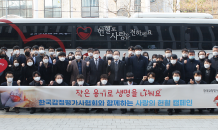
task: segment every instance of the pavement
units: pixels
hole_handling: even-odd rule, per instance
[[[150,110],[149,113],[145,113],[143,109],[135,109],[134,113],[129,112],[125,114],[121,114],[120,110],[116,110],[112,113],[108,113],[106,108],[103,113],[95,113],[95,111],[91,111],[90,113],[85,113],[85,110],[80,110],[80,112],[76,113],[71,109],[67,109],[67,112],[62,112],[58,110],[56,113],[38,112],[31,114],[25,109],[20,109],[20,113],[16,114],[13,110],[9,112],[5,112],[4,110],[0,110],[0,130],[218,130],[218,110],[215,109],[215,113],[210,113],[206,109],[200,115],[196,109],[195,114],[192,115],[188,113],[191,112],[187,109],[183,109],[181,113],[172,115],[168,115],[166,109],[161,109],[157,115]]]

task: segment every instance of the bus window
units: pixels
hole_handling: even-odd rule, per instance
[[[50,47],[51,46],[55,48],[59,48],[61,46],[55,41],[39,41],[33,40],[35,41],[31,41],[26,44],[23,44],[25,48],[25,46],[30,46],[31,47],[35,45],[39,45],[37,46],[43,45],[46,49]],[[70,41],[62,41],[66,49],[68,48],[72,48],[71,45],[72,47],[72,42]]]
[[[79,46],[83,48],[94,48],[103,49],[108,48],[108,43],[106,42],[96,42],[98,41],[93,42],[89,42],[79,41],[81,42],[76,42],[75,47]]]
[[[131,42],[130,45],[131,46],[141,45],[143,48],[144,49],[161,49],[160,46],[160,42],[148,42],[144,41],[146,42]]]
[[[200,27],[201,31],[201,32],[203,36],[203,41],[212,41],[212,35],[214,35],[211,29],[211,32],[208,30],[212,27],[208,26],[202,26]],[[211,33],[212,33],[212,34],[211,35]],[[214,38],[214,40],[215,40],[215,39]]]
[[[201,32],[197,31],[197,30],[196,26],[188,26],[186,27],[185,28],[185,41],[200,41],[199,33]]]
[[[5,25],[0,25],[0,40],[18,40],[19,36],[18,38],[18,34],[17,31],[10,26],[8,25],[9,26]]]
[[[218,26],[211,26],[211,28],[213,32],[215,37],[215,41],[218,41]]]
[[[19,42],[17,41],[12,41],[6,40],[8,41],[0,41],[0,45],[1,47],[4,46],[8,48],[12,48],[16,45],[20,46],[19,45]]]

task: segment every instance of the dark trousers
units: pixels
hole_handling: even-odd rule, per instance
[[[142,79],[136,79],[132,80],[136,83],[138,84],[136,85],[139,85]]]
[[[121,83],[119,81],[115,81],[114,80],[113,85],[119,85]]]

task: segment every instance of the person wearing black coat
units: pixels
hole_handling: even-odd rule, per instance
[[[132,72],[132,66],[128,64],[128,58],[129,56],[134,56],[135,50],[136,49],[132,46],[128,47],[128,56],[127,54],[128,57],[125,57],[126,55],[126,53],[123,53],[123,56],[122,61],[126,63],[125,64],[126,68],[125,67],[127,73],[128,72]]]
[[[212,64],[211,67],[213,67],[216,71],[217,73],[218,71],[218,46],[214,46],[212,50],[213,52],[213,57],[210,59]]]
[[[106,53],[103,58],[103,59],[106,63],[107,65],[108,60],[114,61],[112,60],[114,60],[113,55],[113,50],[109,49],[105,51],[107,52]]]
[[[207,53],[203,50],[199,51],[198,54],[199,60],[198,60],[200,63],[200,71],[203,67],[204,69],[204,60],[209,58],[208,57],[207,55],[209,54],[205,54]]]
[[[9,67],[10,71],[13,72],[14,80],[16,81],[20,80],[22,84],[21,76],[22,72],[21,71],[21,65],[18,60],[19,59],[14,59],[13,64],[10,66]]]
[[[92,86],[96,85],[99,80],[100,82],[100,77],[102,74],[106,74],[106,65],[105,61],[99,58],[100,51],[98,49],[94,49],[93,53],[94,59],[93,59],[88,62],[87,63],[87,73],[89,73],[89,84]]]
[[[215,76],[215,80],[212,81],[211,84],[218,84],[218,72],[216,72]]]
[[[184,64],[184,61],[189,59],[188,56],[188,49],[182,49],[182,57],[179,58],[178,61],[183,64]]]
[[[20,54],[20,47],[18,46],[14,46],[13,49],[13,55],[9,58],[10,64],[13,64],[13,62],[15,58],[19,60],[21,64],[24,63],[26,63],[26,58],[24,54]]]
[[[170,59],[172,54],[172,49],[170,48],[166,48],[165,51],[165,56],[163,60],[164,65],[168,65],[166,64],[170,63]]]
[[[124,62],[120,60],[119,61],[120,53],[120,52],[116,50],[115,50],[113,54],[113,57],[114,61],[108,60],[108,65],[106,69],[106,73],[108,74],[109,72],[110,74],[108,78],[108,82],[113,85],[119,85],[121,78],[122,80],[125,76],[125,62]]]
[[[155,76],[156,82],[161,83],[163,82],[164,78],[164,72],[166,68],[164,64],[163,63],[163,56],[161,55],[157,55],[157,59],[156,61],[152,61],[149,63],[147,68],[147,72],[151,72],[155,73]]]
[[[172,79],[173,77],[172,73],[177,70],[180,71],[181,75],[180,79],[181,78],[183,80],[185,80],[185,76],[184,65],[182,63],[178,62],[177,55],[176,54],[172,54],[171,56],[171,60],[169,61],[172,62],[168,64],[167,63],[166,68],[164,72],[164,77],[169,77],[169,79]]]
[[[215,79],[216,71],[215,69],[211,67],[211,61],[209,59],[205,59],[204,63],[204,67],[200,69],[202,70],[200,70],[202,74],[202,80],[206,82],[208,84],[209,84]]]
[[[33,72],[37,71],[38,69],[34,64],[34,62],[32,58],[27,58],[26,65],[26,67],[24,63],[22,65],[21,71],[22,73],[21,78],[23,82],[21,83],[24,85],[29,85],[30,81],[31,83],[33,78],[32,76]]]

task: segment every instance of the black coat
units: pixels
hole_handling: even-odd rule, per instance
[[[210,83],[213,84],[218,84],[218,82],[215,80],[214,80]]]
[[[195,60],[192,60],[188,59],[186,64],[184,64],[185,74],[185,81],[188,82],[191,80],[189,79],[194,79],[193,74],[193,72],[197,70],[196,66],[199,65],[199,69],[201,67],[200,64],[200,62],[194,59]]]
[[[166,57],[164,57],[163,62],[164,65],[166,65],[171,62],[169,61],[168,61]]]
[[[41,78],[45,80],[46,84],[49,84],[51,80],[54,80],[54,75],[52,69],[52,64],[50,63],[49,62],[47,68],[46,68],[43,63],[41,67],[39,65],[38,70],[40,72],[41,76]]]
[[[21,80],[22,83],[21,74],[22,74],[21,67],[17,66],[19,67],[10,67],[10,71],[14,73],[13,74],[14,78],[13,79],[14,81]]]
[[[183,80],[181,79],[177,82],[179,83],[175,83],[173,79],[168,79],[170,80],[164,80],[163,85],[173,85],[180,84],[178,85],[182,84],[186,84],[187,83]]]
[[[10,59],[10,64],[13,64],[13,62],[15,58],[19,60],[18,61],[21,63],[19,64],[26,63],[26,58],[24,54],[20,54],[17,58],[16,55],[13,55]]]
[[[207,84],[205,81],[201,80],[200,83],[201,84]],[[193,80],[195,85],[196,84],[198,84],[194,81],[196,80]],[[187,83],[190,84],[190,81]]]
[[[216,71],[214,68],[210,67],[210,73],[209,78],[206,78],[206,68],[203,67],[200,71],[202,72],[202,80],[206,82],[208,83],[206,84],[209,84],[215,79]],[[207,81],[207,79],[208,79],[208,80]]]
[[[15,81],[13,81],[12,86],[18,86],[17,82]],[[7,86],[7,82],[4,82],[0,85],[3,86]]]
[[[158,83],[162,83],[164,80],[164,72],[166,68],[166,67],[163,63],[159,64],[155,61],[151,61],[148,65],[147,70],[147,72],[151,72],[155,73],[155,79]],[[155,68],[153,68],[153,63],[157,63]]]
[[[152,83],[147,82],[149,81],[144,81],[142,80],[139,85],[159,85],[159,83],[155,81]]]
[[[115,79],[115,63],[116,62],[112,61],[110,66],[107,66],[106,71],[107,75],[110,71],[110,76],[108,77],[108,81],[110,84],[114,84],[113,83]],[[117,77],[117,81],[119,81],[123,78],[124,80],[125,76],[125,72],[126,74],[125,69],[125,63],[123,61],[119,60],[118,65]]]
[[[55,80],[53,84],[53,85],[50,86],[68,86],[68,84],[63,81],[61,84],[58,84]]]
[[[183,64],[184,64],[184,60],[188,60],[190,58],[186,57],[182,57],[181,61],[179,57],[178,61]]]
[[[25,66],[21,68],[22,75],[21,76],[22,81],[23,80],[22,84],[25,85],[29,85],[30,82],[32,82],[33,78],[32,76],[33,72],[38,70],[39,69],[35,66],[34,65],[30,66]]]
[[[177,61],[178,62],[174,65],[173,66],[170,62],[169,64],[170,66],[168,70],[166,68],[164,72],[164,77],[168,77],[167,76],[171,79],[174,78],[172,76],[172,72],[176,70],[180,71],[181,75],[180,78],[183,80],[185,80],[185,76],[184,65],[181,63]]]
[[[218,57],[214,58],[216,57],[213,57],[210,59],[212,64],[211,63],[211,67],[213,67],[216,71],[217,73],[218,71]]]
[[[63,61],[57,60],[55,65],[54,63],[53,66],[53,73],[54,75],[58,74],[62,74],[64,77],[63,76],[64,83],[65,81],[68,85],[70,82],[70,78],[71,76],[69,72],[67,72],[67,67],[69,63],[69,61],[67,60]]]
[[[127,72],[132,72],[132,66],[128,64],[128,57],[123,57],[122,60],[125,64],[126,69],[125,67],[126,71]]]
[[[84,82],[83,86],[90,86],[88,83]],[[76,82],[74,86],[78,86],[80,85]]]
[[[98,65],[98,69],[96,69],[96,66],[93,58],[91,61],[90,59],[90,64],[87,69],[87,72],[90,73],[89,82],[90,85],[96,85],[98,81],[99,82],[100,81],[100,77],[102,74],[106,74],[106,64],[104,60],[100,59],[99,60]]]
[[[128,83],[123,81],[122,81],[121,80],[120,85],[128,85]],[[137,83],[133,82],[133,85],[137,85]]]
[[[29,83],[29,86],[42,86],[46,86],[46,84],[44,80],[40,80],[43,81],[43,84],[41,85],[40,82],[37,82],[33,80],[33,81]]]

